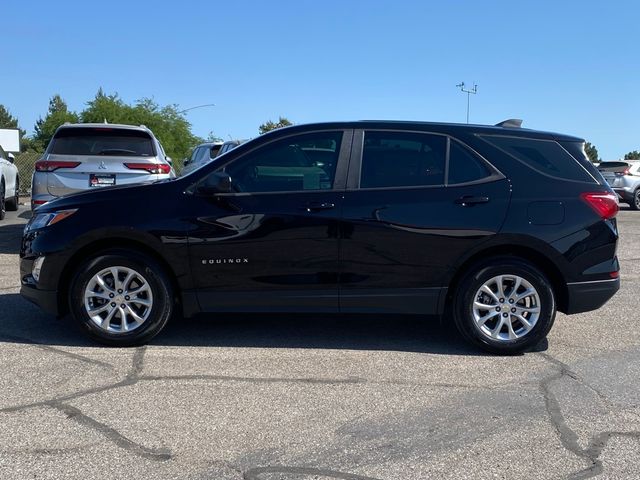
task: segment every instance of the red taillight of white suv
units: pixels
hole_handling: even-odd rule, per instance
[[[82,162],[66,161],[54,161],[40,160],[35,163],[35,170],[39,172],[52,172],[60,168],[74,168],[80,165]]]
[[[609,219],[613,218],[617,215],[619,208],[617,198],[615,194],[606,192],[587,192],[581,194],[581,198],[603,219]]]
[[[171,169],[170,165],[162,163],[123,163],[128,168],[134,170],[143,170],[147,171],[152,174],[169,174]]]

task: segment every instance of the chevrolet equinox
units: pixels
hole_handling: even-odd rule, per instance
[[[142,344],[156,336],[176,310],[186,317],[209,312],[316,312],[405,313],[452,318],[463,337],[488,351],[505,354],[520,352],[537,344],[549,332],[558,310],[570,315],[600,308],[620,287],[616,251],[618,198],[584,154],[584,140],[570,136],[524,129],[516,119],[493,126],[411,122],[369,121],[300,125],[276,130],[243,144],[185,176],[147,185],[110,187],[72,194],[38,208],[25,228],[21,251],[21,293],[46,311],[60,316],[69,313],[91,338],[114,347]]]

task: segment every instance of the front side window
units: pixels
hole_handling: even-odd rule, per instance
[[[233,189],[238,192],[264,192],[326,190],[332,189],[343,132],[322,132],[295,136],[277,141],[248,154],[225,166],[224,170],[232,179]]]
[[[407,132],[385,132],[369,131],[365,133],[362,160],[360,188],[370,188],[443,185],[445,168],[447,140],[446,136]]]

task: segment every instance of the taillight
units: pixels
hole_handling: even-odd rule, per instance
[[[144,170],[150,173],[155,174],[168,174],[171,169],[170,165],[162,163],[123,163],[128,168],[134,170]]]
[[[616,195],[612,193],[600,192],[588,192],[581,194],[581,198],[603,219],[609,219],[615,217],[619,209]]]
[[[74,168],[80,165],[82,162],[64,161],[54,161],[40,160],[35,163],[35,170],[39,172],[52,172],[60,168]]]

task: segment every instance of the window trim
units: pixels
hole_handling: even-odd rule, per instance
[[[374,128],[354,130],[354,139],[351,151],[351,158],[346,190],[344,191],[371,191],[421,189],[428,189],[467,186],[488,183],[507,178],[496,167],[483,156],[474,149],[464,142],[447,133],[417,130]],[[361,187],[360,183],[363,161],[365,133],[367,132],[408,133],[446,137],[445,165],[444,180],[444,184],[428,185],[392,186],[382,187]],[[465,148],[482,163],[485,165],[491,174],[489,176],[473,181],[453,184],[449,183],[449,168],[450,146],[451,141],[457,142],[462,148]]]
[[[352,148],[353,136],[353,129],[345,128],[331,128],[327,129],[313,130],[301,132],[294,132],[288,135],[280,136],[269,141],[257,145],[248,151],[223,163],[218,164],[216,168],[209,171],[192,184],[186,191],[196,194],[196,186],[209,175],[215,172],[222,171],[228,166],[252,154],[257,150],[267,147],[271,144],[285,140],[289,138],[325,133],[342,133],[342,138],[339,147],[339,153],[334,174],[333,185],[331,189],[306,190],[294,190],[250,192],[240,192],[218,193],[214,196],[225,197],[247,196],[260,195],[297,194],[303,193],[308,194],[334,193],[344,191],[350,160],[350,153]]]

